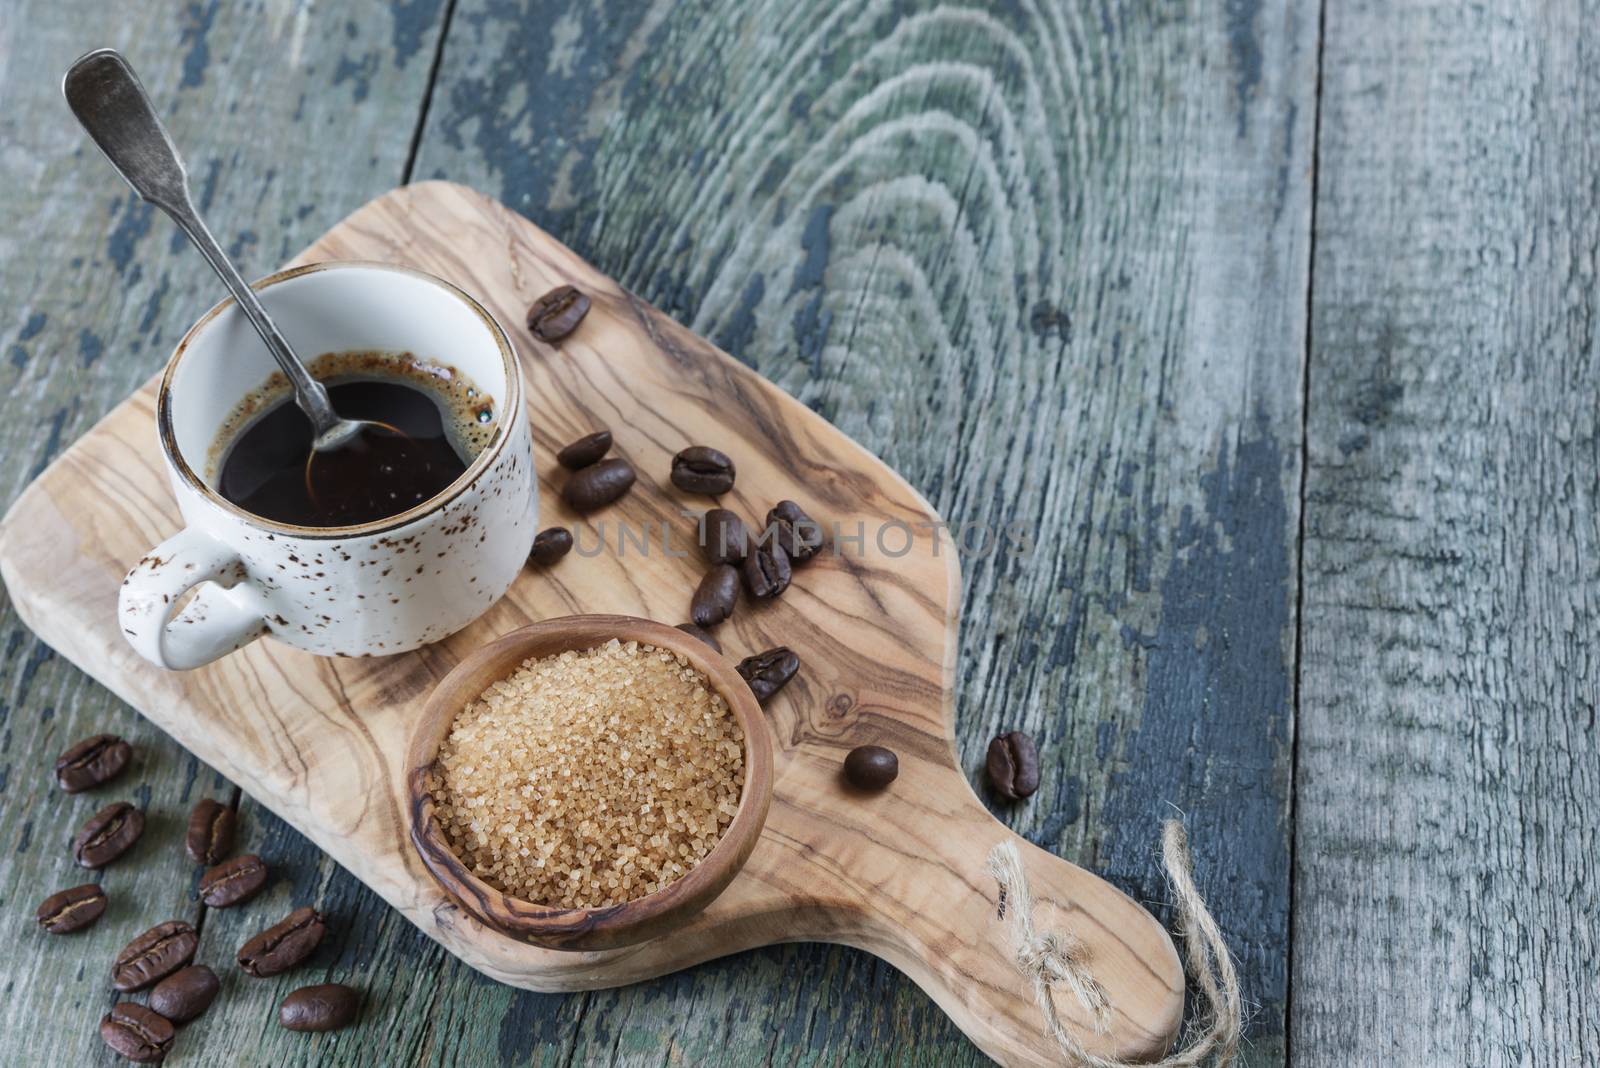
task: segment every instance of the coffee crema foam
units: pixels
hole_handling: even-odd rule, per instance
[[[494,398],[483,391],[463,372],[453,366],[426,360],[408,351],[356,350],[324,353],[306,364],[313,378],[326,385],[358,379],[390,380],[418,388],[439,401],[447,436],[468,465],[496,438],[499,428]],[[285,401],[293,403],[291,384],[281,371],[275,371],[260,385],[251,390],[238,402],[219,426],[206,457],[206,480],[215,486],[230,447],[255,420]]]

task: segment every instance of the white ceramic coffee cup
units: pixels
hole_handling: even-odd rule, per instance
[[[141,558],[125,580],[118,603],[122,626],[132,646],[149,661],[172,670],[207,664],[265,634],[317,655],[360,656],[395,654],[444,637],[474,620],[506,592],[526,559],[537,524],[537,493],[518,362],[507,335],[483,307],[456,287],[419,271],[367,262],[329,262],[287,270],[255,284],[260,298],[301,358],[354,350],[404,351],[458,369],[494,400],[498,428],[462,476],[433,498],[390,518],[357,526],[317,529],[263,519],[225,500],[210,482],[208,455],[229,412],[277,369],[267,350],[231,299],[210,310],[180,341],[165,370],[158,396],[158,427],[163,455],[186,527]]]

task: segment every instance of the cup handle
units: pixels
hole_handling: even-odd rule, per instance
[[[147,660],[169,670],[187,670],[207,664],[251,642],[267,630],[259,591],[248,581],[244,563],[234,550],[206,533],[188,527],[147,553],[130,571],[122,586],[119,599],[120,623],[132,647]],[[196,586],[202,586],[181,612],[174,613],[183,596]]]

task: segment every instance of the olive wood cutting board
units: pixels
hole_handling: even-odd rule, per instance
[[[21,616],[40,636],[304,834],[455,955],[494,979],[541,992],[624,985],[762,944],[809,940],[846,943],[877,955],[912,977],[987,1054],[1008,1065],[1060,1064],[1030,984],[1019,971],[986,857],[996,842],[1015,841],[1035,897],[1038,928],[1075,934],[1112,1007],[1108,1030],[1097,1034],[1070,995],[1056,994],[1059,1012],[1093,1051],[1141,1060],[1160,1054],[1178,1030],[1185,986],[1171,939],[1145,910],[1106,882],[1017,838],[986,811],[957,763],[952,726],[960,578],[956,550],[927,502],[885,464],[774,385],[636,298],[531,223],[495,201],[455,184],[432,182],[400,188],[360,208],[296,260],[363,259],[407,264],[439,275],[478,297],[502,323],[520,350],[540,478],[541,526],[572,526],[590,557],[575,552],[550,571],[526,570],[500,604],[460,634],[415,652],[379,659],[319,659],[267,639],[192,673],[167,673],[138,658],[117,628],[117,595],[126,568],[181,525],[157,448],[154,378],[63,454],[20,497],[0,527],[0,570]],[[822,523],[868,534],[810,562],[776,603],[742,608],[718,633],[730,658],[786,643],[802,657],[802,672],[765,708],[775,736],[774,795],[764,831],[740,876],[689,927],[640,946],[585,954],[533,948],[484,928],[442,895],[409,844],[403,769],[409,735],[428,691],[457,661],[492,638],[531,621],[574,613],[621,613],[680,623],[701,570],[688,511],[711,506],[667,482],[671,455],[689,444],[711,444],[735,458],[740,478],[721,504],[758,523],[775,501],[791,497]],[[603,426],[641,475],[631,494],[586,519],[560,501],[559,446]],[[535,340],[523,326],[527,306],[552,287],[570,282],[593,296],[593,308],[579,329],[556,348]],[[844,754],[872,742],[899,753],[900,778],[879,794],[855,793],[839,779]],[[650,533],[650,549],[619,541],[619,524]]]

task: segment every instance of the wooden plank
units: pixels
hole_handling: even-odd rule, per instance
[[[1379,3],[1329,4],[1319,168],[1306,524],[1304,666],[1298,793],[1293,1049],[1303,1064],[1579,1065],[1600,1059],[1600,1009],[1594,997],[1600,761],[1593,646],[1600,592],[1600,469],[1595,450],[1600,371],[1595,335],[1600,207],[1593,8],[1579,3]]]
[[[0,20],[0,145],[9,181],[0,227],[0,286],[9,309],[0,324],[0,499],[8,504],[44,465],[162,364],[182,330],[220,295],[217,282],[156,211],[137,202],[72,122],[59,95],[60,74],[79,53],[101,44],[121,48],[139,70],[187,157],[197,193],[221,241],[238,255],[247,274],[268,272],[341,215],[401,179],[445,7],[437,0],[395,6],[364,0],[339,5],[337,14],[299,2],[224,6],[210,2],[141,6],[137,17],[108,18],[103,5],[73,0],[11,0]],[[0,933],[13,948],[0,1015],[0,1059],[7,1063],[114,1064],[97,1037],[97,1019],[114,1000],[104,974],[125,940],[159,919],[200,915],[190,893],[195,874],[178,846],[188,806],[201,796],[234,797],[234,788],[33,637],[6,601],[0,613]],[[93,931],[54,940],[33,927],[32,910],[48,891],[83,881],[64,849],[70,834],[98,805],[125,796],[149,807],[147,841],[104,876],[115,903]],[[141,756],[120,782],[91,794],[67,797],[49,785],[46,771],[58,752],[81,736],[109,728],[131,739]],[[168,1064],[245,1064],[260,1030],[274,1028],[269,1000],[232,977],[224,996],[250,1006],[248,1030],[206,1020],[185,1029],[185,1053]],[[273,893],[300,901],[345,900],[348,879],[327,886],[304,846],[246,814],[246,840],[263,845],[289,874]],[[371,906],[372,923],[351,933],[341,950],[393,922]],[[232,947],[215,945],[202,934],[202,959],[224,968]],[[360,965],[348,953],[335,957],[329,973],[344,976]]]
[[[923,3],[656,3],[629,15],[577,5],[460,0],[418,157],[417,177],[450,177],[498,194],[632,289],[771,377],[905,473],[951,521],[977,532],[1018,521],[1037,536],[1032,556],[967,555],[958,716],[963,762],[975,780],[986,740],[997,728],[1027,728],[1041,740],[1046,783],[1031,805],[998,811],[1039,845],[1108,874],[1141,901],[1167,899],[1153,860],[1157,822],[1175,803],[1190,814],[1201,875],[1244,965],[1254,1063],[1281,1061],[1288,929],[1288,799],[1295,559],[1316,5],[1020,5],[996,12]],[[576,1063],[974,1064],[982,1059],[906,980],[852,951],[800,945],[707,965],[681,978],[568,1000],[506,996],[454,972],[437,976],[439,998],[500,1029],[504,1064],[542,1058],[555,1043]],[[395,1024],[405,1048],[433,1051],[448,1025],[409,1018]]]

